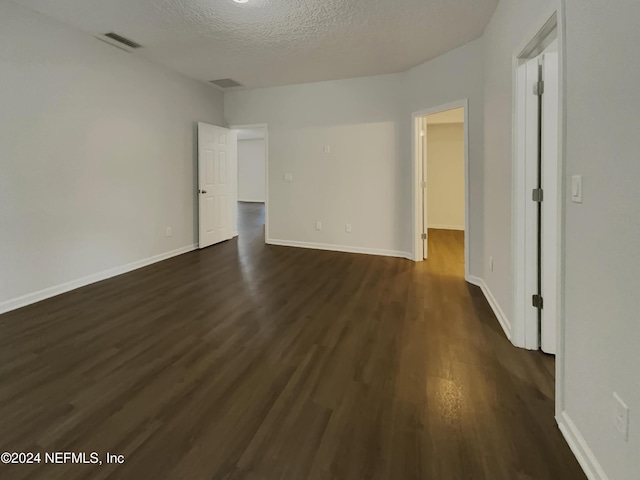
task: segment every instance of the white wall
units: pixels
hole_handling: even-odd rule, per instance
[[[282,87],[226,92],[225,97],[225,115],[229,124],[267,123],[269,130],[269,169],[270,235],[272,239],[307,244],[320,244],[388,254],[412,255],[413,246],[411,126],[411,113],[465,98],[470,100],[470,146],[472,218],[481,219],[471,224],[471,272],[482,275],[482,81],[481,42],[475,41],[410,71],[399,74]],[[284,173],[293,173],[294,181],[288,184],[283,181]],[[345,233],[345,223],[352,223],[353,233]],[[315,221],[324,223],[321,231],[315,231]],[[330,155],[324,153],[325,144],[331,147]]]
[[[412,112],[428,109],[467,98],[469,106],[468,118],[469,148],[469,185],[470,197],[469,230],[466,234],[469,238],[470,258],[469,272],[471,276],[483,278],[484,269],[484,228],[483,224],[484,208],[483,180],[484,176],[483,157],[484,130],[483,126],[484,94],[482,73],[483,69],[482,40],[481,38],[422,65],[415,67],[404,74],[404,80],[400,87],[402,92],[402,114],[400,127],[402,131],[402,138],[407,139],[401,143],[403,159],[411,166],[411,140],[412,136],[411,121]]]
[[[506,322],[513,322],[514,306],[513,297],[514,293],[512,255],[512,164],[513,58],[537,32],[551,12],[552,0],[531,1],[527,0],[501,0],[483,37],[484,49],[484,219],[484,258],[494,257],[494,271],[490,270],[486,261],[483,277],[489,289],[506,315]]]
[[[249,202],[265,202],[265,139],[248,139],[246,140],[238,140],[238,200]]]
[[[640,28],[640,2],[629,0],[610,2],[591,0],[566,0],[567,58],[567,185],[571,175],[582,174],[584,179],[583,204],[575,204],[566,198],[566,253],[565,408],[610,480],[634,480],[640,478],[640,336],[640,298],[638,294],[640,266],[640,162],[637,155],[640,150],[640,97],[637,92],[640,81]],[[620,395],[631,409],[629,443],[621,441],[612,425],[613,391]]]
[[[397,76],[380,76],[367,78],[232,92],[225,94],[225,113],[230,124],[267,123],[269,132],[269,226],[271,240],[290,241],[365,249],[372,249],[399,254],[406,251],[407,220],[404,170],[399,157],[397,122],[399,107],[395,87]],[[284,173],[293,173],[293,183],[284,182]],[[352,223],[352,233],[345,233],[346,223]],[[315,229],[316,220],[324,225],[320,232]],[[330,154],[324,154],[324,146],[330,146]]]
[[[428,124],[427,129],[427,214],[428,228],[464,230],[465,226],[464,163],[464,124],[458,123]]]
[[[195,121],[221,124],[223,104],[221,93],[205,85],[186,79],[10,2],[0,2],[0,273],[0,309],[3,302],[99,272],[194,244],[196,236],[195,209]],[[173,236],[165,237],[166,226],[173,227]]]
[[[195,243],[194,121],[222,124],[222,96],[216,91],[159,68],[8,2],[0,3],[0,269],[0,302]],[[271,143],[272,238],[353,247],[393,253],[412,251],[410,112],[469,98],[471,220],[471,274],[483,277],[508,317],[513,312],[511,250],[512,56],[534,33],[553,1],[501,0],[483,38],[403,74],[227,93],[226,115],[233,124],[268,123]],[[611,480],[633,479],[640,470],[640,383],[637,371],[640,333],[638,284],[640,231],[638,216],[640,165],[639,112],[640,50],[631,47],[640,43],[640,4],[636,1],[567,0],[567,175],[584,174],[584,204],[578,205],[566,200],[565,412],[586,449],[587,461],[601,466]],[[619,440],[612,424],[612,394],[616,390],[632,409],[629,443]],[[488,255],[494,256],[494,271],[483,268]],[[294,183],[282,182],[284,172],[294,173]],[[316,219],[325,223],[321,233],[314,230]],[[353,234],[343,232],[347,221],[353,223]],[[165,227],[173,227],[173,237],[165,237]],[[323,145],[331,146],[331,155],[323,153]]]
[[[640,99],[636,93],[640,78],[640,52],[634,46],[640,42],[640,31],[637,27],[640,5],[636,0],[605,2],[595,0],[566,0],[566,109],[567,121],[565,254],[565,331],[564,404],[559,420],[593,479],[628,480],[639,478],[640,466],[640,377],[636,366],[640,363],[640,334],[638,285],[640,232],[638,183],[640,164],[637,160],[640,143],[637,133],[640,128]],[[555,1],[502,0],[484,36],[485,132],[485,254],[495,258],[495,272],[485,269],[486,282],[509,317],[513,314],[511,250],[512,232],[511,214],[512,136],[512,58],[543,22]],[[613,391],[620,395],[631,409],[629,443],[620,440],[613,425]],[[584,175],[584,204],[573,204],[568,196],[570,177],[574,174]]]

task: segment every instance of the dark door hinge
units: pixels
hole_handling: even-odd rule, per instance
[[[533,94],[537,96],[542,96],[544,92],[544,81],[539,81],[533,84]]]
[[[539,203],[543,201],[543,189],[539,188],[537,188],[532,190],[532,200]]]
[[[532,301],[533,307],[540,309],[544,308],[543,307],[543,298],[541,295],[537,295],[537,294],[532,296]]]

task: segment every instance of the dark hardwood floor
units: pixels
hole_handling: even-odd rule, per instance
[[[552,358],[515,348],[508,342],[479,289],[463,281],[462,233],[432,231],[429,261],[419,264],[400,259],[263,245],[262,206],[242,203],[240,238],[188,254],[0,316],[0,451],[42,453],[43,463],[32,465],[0,465],[0,479],[149,479],[302,480],[306,479],[569,480],[585,478],[555,425]],[[126,463],[113,465],[44,464],[44,452],[58,451],[124,454]]]

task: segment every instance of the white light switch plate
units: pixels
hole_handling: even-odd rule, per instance
[[[287,182],[293,182],[293,174],[291,173],[285,173],[284,176],[284,181]]]
[[[572,202],[577,203],[583,203],[583,194],[582,175],[573,175],[572,177],[571,188]]]

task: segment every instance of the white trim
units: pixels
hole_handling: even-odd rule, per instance
[[[447,225],[433,224],[429,224],[427,229],[433,229],[450,230],[461,231],[465,231],[465,226],[455,225]]]
[[[532,264],[532,251],[537,249],[537,241],[531,234],[527,234],[526,226],[528,217],[527,208],[531,208],[529,187],[525,184],[526,150],[523,139],[517,133],[524,130],[525,120],[519,93],[522,89],[523,73],[518,67],[525,59],[528,53],[534,51],[533,47],[541,42],[555,29],[559,44],[559,76],[560,80],[559,103],[559,127],[564,128],[563,82],[564,68],[564,30],[562,26],[563,19],[558,5],[554,4],[534,26],[529,34],[523,37],[523,42],[514,52],[512,59],[513,66],[512,119],[513,153],[512,174],[512,258],[514,311],[513,342],[516,346],[535,350],[539,348],[538,327],[537,315],[533,314],[530,302],[530,296],[533,292],[528,291],[527,285],[531,280]],[[564,269],[562,243],[562,227],[563,215],[560,211],[556,233],[558,244],[558,256],[557,261],[560,278]],[[558,163],[559,171],[564,169],[564,134],[562,129],[558,139],[559,148]],[[561,176],[558,180],[558,197],[560,210],[563,210],[564,180]],[[561,305],[563,300],[561,284],[558,280],[557,304]],[[557,343],[558,354],[562,348],[562,338],[558,335]],[[558,315],[557,320],[558,328],[563,319]],[[556,413],[562,410],[556,407]]]
[[[71,281],[28,294],[0,303],[0,314],[8,312],[76,289],[144,267],[197,249],[197,244],[195,244],[144,259],[89,275],[76,280]]]
[[[413,260],[412,254],[408,252],[358,247],[318,243],[303,242],[275,239],[267,239],[266,243],[270,245],[292,247],[331,251],[350,253],[384,256],[402,258]]]
[[[562,412],[557,419],[558,425],[560,430],[583,470],[589,480],[610,480],[604,470],[597,460],[595,456],[577,427],[566,412]]]
[[[256,129],[263,128],[265,133],[264,139],[265,149],[265,199],[257,203],[265,203],[265,243],[268,243],[269,233],[269,226],[270,222],[269,218],[269,142],[268,123],[260,123],[258,124],[236,125],[230,125],[228,128],[232,130],[247,129]]]
[[[566,214],[566,205],[564,200],[566,196],[566,110],[566,33],[565,0],[560,0],[560,6],[557,13],[559,60],[559,107],[560,111],[559,118],[559,148],[558,159],[560,176],[558,180],[559,213],[558,218],[558,252],[559,256],[558,263],[559,276],[558,280],[557,303],[558,307],[557,326],[556,378],[556,415],[565,410],[565,305],[564,301],[565,295],[565,257],[566,247],[564,229]]]
[[[412,170],[413,220],[413,251],[412,260],[417,261],[423,261],[422,232],[422,202],[421,187],[419,186],[421,169],[420,163],[417,158],[416,140],[419,136],[416,127],[416,118],[457,108],[464,108],[464,152],[465,212],[465,225],[464,229],[466,233],[464,241],[465,278],[469,277],[470,259],[470,248],[469,244],[470,232],[470,186],[469,163],[469,103],[467,98],[412,113],[411,122]]]
[[[486,299],[493,311],[507,338],[511,341],[512,335],[511,323],[494,296],[486,283],[482,278],[469,275],[465,277],[466,281],[479,287],[482,291]]]
[[[248,199],[238,198],[238,202],[257,203],[265,203],[265,200],[263,199]]]
[[[559,269],[557,300],[558,309],[557,326],[556,378],[555,410],[557,419],[564,415],[565,403],[565,304],[564,300],[565,284],[565,258],[566,246],[563,226],[566,218],[566,97],[566,13],[565,0],[560,0],[551,6],[547,12],[534,27],[526,39],[514,53],[513,59],[514,71],[518,63],[518,58],[525,50],[531,41],[544,27],[554,15],[556,15],[559,61],[559,132],[558,145],[559,151],[558,160],[559,178],[558,184],[559,214],[557,234],[558,238],[558,257],[557,262]],[[526,300],[520,299],[517,290],[514,295],[514,334],[518,334],[519,310],[518,304]],[[516,207],[517,197],[515,191],[517,187],[516,174],[517,160],[514,164],[514,200],[513,223],[516,232],[519,227]],[[514,262],[514,282],[517,282],[517,273],[520,269],[514,234],[513,254]],[[518,158],[516,129],[514,127],[513,136],[513,143],[514,147],[513,158]],[[514,80],[513,101],[513,117],[516,122],[516,84]]]
[[[465,278],[465,281],[476,286],[481,287],[483,281],[481,278],[474,276],[473,276],[470,275]]]

